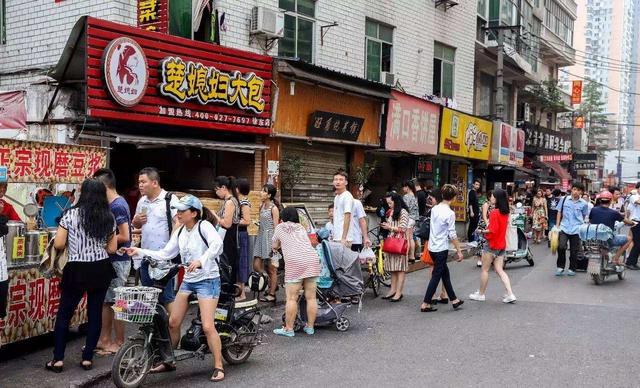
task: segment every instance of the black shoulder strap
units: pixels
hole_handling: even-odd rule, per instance
[[[207,248],[209,248],[209,246],[208,242],[203,233],[201,229],[201,227],[202,221],[199,221],[198,224],[198,230],[199,234]]]
[[[168,226],[169,233],[170,235],[173,231],[173,218],[171,215],[171,211],[170,204],[173,193],[172,192],[168,192],[165,196],[166,210],[166,214]]]

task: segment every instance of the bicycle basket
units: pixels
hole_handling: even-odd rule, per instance
[[[138,287],[119,287],[115,289],[115,301],[112,307],[115,314],[115,319],[122,321],[140,324],[150,323],[155,315],[158,298],[162,290],[151,287],[136,286]]]

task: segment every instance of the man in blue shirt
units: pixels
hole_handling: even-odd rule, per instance
[[[559,225],[560,230],[558,246],[558,252],[556,276],[565,276],[566,255],[567,243],[570,242],[570,249],[569,268],[566,272],[567,276],[575,276],[578,252],[580,248],[581,242],[578,232],[579,228],[584,222],[585,218],[588,214],[588,203],[581,198],[584,191],[584,187],[579,181],[572,184],[571,194],[566,196],[561,199],[556,208],[558,212],[555,225]]]
[[[614,232],[616,222],[623,222],[628,225],[635,225],[635,223],[629,220],[624,218],[622,214],[618,211],[610,208],[614,197],[612,193],[608,191],[603,191],[598,196],[599,202],[600,204],[592,209],[589,216],[589,223],[595,225],[602,224],[607,226]],[[612,260],[615,265],[620,265],[619,259],[622,254],[628,247],[630,243],[629,238],[624,234],[614,235],[613,239],[610,242],[610,246],[612,247],[618,248],[613,257]]]

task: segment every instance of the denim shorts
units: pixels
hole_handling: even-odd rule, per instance
[[[175,277],[168,281],[162,292],[159,297],[158,301],[162,304],[167,304],[172,303],[175,299]],[[140,279],[141,285],[150,287],[154,286],[155,282],[149,275],[148,269],[149,263],[143,262],[139,270]]]
[[[615,247],[620,247],[624,245],[628,242],[628,236],[626,235],[615,235],[611,241],[610,242],[610,246]]]
[[[183,281],[179,290],[179,292],[188,294],[195,293],[199,299],[218,299],[220,295],[221,289],[221,282],[219,277],[215,278],[202,280],[197,282],[191,283]]]
[[[501,257],[505,257],[506,252],[507,251],[503,249],[501,250],[492,249],[487,246],[484,248],[484,252],[487,253],[492,254],[494,258]]]
[[[104,303],[111,304],[115,302],[115,288],[125,286],[130,272],[131,266],[131,260],[125,261],[112,261],[112,265],[114,269],[116,276],[117,277],[113,278],[106,293]]]

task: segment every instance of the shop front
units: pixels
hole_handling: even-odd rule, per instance
[[[441,106],[395,90],[391,92],[393,99],[388,100],[386,115],[386,127],[383,138],[384,148],[367,151],[365,160],[367,164],[376,166],[376,171],[366,186],[372,191],[369,204],[376,205],[378,201],[391,188],[399,189],[404,181],[415,178],[432,184],[435,178],[434,169],[438,147],[438,128]]]
[[[463,223],[467,221],[467,202],[468,192],[474,178],[484,180],[487,169],[491,146],[493,123],[484,119],[448,108],[443,108],[441,116],[438,163],[436,170],[437,183],[441,186],[446,183],[454,184],[458,189],[458,195],[451,206],[456,214],[456,221]]]
[[[0,182],[8,184],[8,194],[3,196],[0,202],[3,214],[8,206],[14,207],[16,211],[8,224],[9,234],[1,239],[0,250],[6,253],[9,285],[6,299],[6,317],[0,320],[0,344],[4,345],[48,333],[52,330],[60,301],[60,279],[56,277],[45,277],[38,269],[45,248],[57,229],[57,220],[65,209],[69,208],[74,202],[77,188],[84,179],[106,165],[107,156],[105,148],[73,145],[11,140],[0,140]],[[73,326],[86,322],[86,295],[71,322]],[[0,305],[5,306],[5,301],[0,301]]]
[[[537,175],[536,171],[524,167],[525,131],[500,121],[494,121],[492,143],[486,186],[488,190],[497,188],[501,188],[511,192],[513,188],[508,186],[523,184],[528,181],[536,179]]]
[[[266,142],[269,147],[263,169],[265,180],[276,184],[280,188],[283,202],[304,203],[316,225],[323,225],[328,219],[327,207],[334,199],[332,180],[336,171],[345,169],[350,175],[350,190],[355,191],[359,183],[356,179],[364,165],[365,150],[380,146],[381,110],[390,96],[390,87],[297,61],[280,60],[276,63],[278,92],[277,110],[271,138]]]
[[[204,198],[213,198],[212,183],[215,176],[226,175],[248,178],[254,188],[262,185],[262,163],[267,147],[264,143],[272,124],[271,109],[272,61],[270,57],[150,31],[83,16],[75,26],[53,76],[63,83],[79,79],[76,90],[87,120],[77,130],[79,140],[98,141],[109,148],[109,165],[116,173],[119,191],[131,194],[128,199],[135,204],[137,173],[143,167],[152,166],[160,169],[163,187],[168,190],[194,194]]]
[[[542,187],[549,188],[559,188],[566,191],[570,185],[572,177],[569,171],[569,167],[572,160],[572,141],[570,136],[562,134],[561,132],[549,130],[541,127],[525,126],[526,137],[525,150],[525,167],[535,169],[540,171],[538,184]]]

